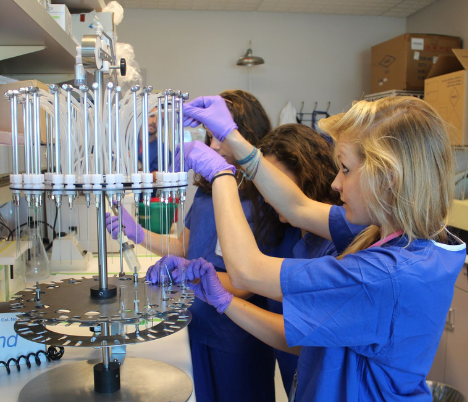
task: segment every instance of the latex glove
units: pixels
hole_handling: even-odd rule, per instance
[[[185,171],[192,169],[210,182],[215,175],[221,171],[231,169],[234,175],[236,170],[234,166],[227,163],[225,159],[215,151],[201,141],[195,141],[184,143],[184,151]],[[174,157],[175,163],[175,171],[180,171],[180,147],[178,146]]]
[[[163,257],[153,265],[149,267],[146,276],[146,280],[150,281],[154,284],[159,283],[159,278],[161,266],[166,265],[168,273],[172,275],[173,279],[175,280],[180,277],[180,270],[185,269],[190,265],[190,261],[185,259],[181,257],[170,255],[168,255]]]
[[[220,141],[224,141],[225,137],[233,130],[238,128],[237,124],[234,121],[230,111],[227,107],[225,101],[221,96],[217,95],[218,96],[211,96],[199,97],[184,105],[184,125],[187,126],[196,127],[201,123]]]
[[[141,225],[136,223],[131,215],[122,206],[122,227],[126,236],[132,241],[136,244],[143,242],[145,238],[145,234],[143,229]],[[110,213],[106,213],[106,227],[108,232],[111,233],[113,239],[117,239],[119,232],[119,221],[118,216],[111,215]]]
[[[215,269],[213,265],[202,258],[196,260],[192,260],[186,270],[186,277],[187,281],[192,281],[195,279],[200,278],[200,282],[196,284],[191,283],[188,285],[194,292],[197,297],[211,305],[222,315],[232,300],[233,295],[226,290],[222,285]]]

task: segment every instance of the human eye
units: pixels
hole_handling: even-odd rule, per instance
[[[342,168],[343,175],[344,174],[345,174],[349,172],[349,169],[343,164],[341,164]]]

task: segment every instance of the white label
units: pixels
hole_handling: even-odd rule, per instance
[[[433,59],[433,63],[435,64],[437,62],[438,58],[438,56],[434,56]]]
[[[218,237],[215,250],[215,254],[221,257],[223,257],[223,256],[219,240],[219,239]]]
[[[414,54],[414,60],[419,60],[420,56],[420,53],[417,51],[415,51]]]
[[[424,50],[424,39],[422,38],[411,38],[411,50]]]
[[[20,355],[26,355],[32,352],[35,353],[40,350],[45,350],[45,345],[30,341],[27,340],[18,335],[14,330],[14,323],[16,322],[17,318],[15,313],[5,313],[0,315],[0,360],[7,362],[6,361],[11,358],[17,359]],[[41,354],[41,361],[44,362],[45,358],[43,354]],[[34,364],[34,358],[30,357],[30,361]],[[25,364],[25,360],[21,358],[21,364]],[[14,363],[11,363],[10,369],[14,367]]]

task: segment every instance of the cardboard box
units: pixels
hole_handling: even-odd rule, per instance
[[[453,125],[454,131],[451,135],[451,145],[468,145],[468,50],[464,49],[452,49],[452,55],[441,56],[434,65],[425,81],[425,101],[435,108],[444,120]]]
[[[72,21],[70,12],[65,4],[50,4],[48,12],[51,16],[62,28],[68,35],[72,35]]]
[[[72,32],[77,41],[81,44],[81,40],[84,35],[95,35],[95,30],[92,25],[93,23],[98,22],[103,26],[103,30],[113,41],[116,36],[115,33],[115,27],[113,21],[113,12],[96,12],[94,11],[89,13],[75,14],[72,15]]]
[[[424,90],[424,81],[433,65],[439,56],[451,54],[451,49],[456,48],[461,48],[461,38],[451,36],[428,34],[404,34],[397,37],[372,47],[372,78],[371,87],[372,93],[376,93],[391,90]]]
[[[4,93],[9,90],[18,90],[23,87],[34,86],[49,92],[49,87],[48,85],[36,80],[26,80],[24,81],[18,81],[6,84],[0,85],[0,94],[2,98],[0,101],[0,131],[11,133],[11,109],[10,102],[2,97]],[[42,108],[40,111],[40,119],[41,123],[40,127],[41,131],[41,139],[42,143],[46,143],[46,113]],[[21,105],[18,105],[18,133],[24,134],[23,117],[23,109]]]

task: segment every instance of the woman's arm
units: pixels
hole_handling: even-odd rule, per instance
[[[175,255],[180,257],[184,257],[187,251],[190,235],[190,230],[184,227],[184,232],[180,234],[178,238],[166,235],[162,235],[143,229],[145,233],[145,241],[141,245],[148,248],[149,250],[158,255],[162,255],[167,254],[167,239],[169,239],[169,251],[171,255]]]
[[[264,197],[274,208],[284,216],[291,225],[308,231],[328,240],[332,240],[329,230],[329,225],[328,220],[331,206],[323,203],[312,200],[305,195],[294,182],[278,169],[264,158],[262,158],[256,175],[254,181],[255,185]],[[237,130],[233,130],[226,138],[225,141],[229,146],[237,160],[241,160],[251,153],[253,146],[246,140],[242,136]]]
[[[282,315],[273,313],[262,309],[244,300],[234,297],[225,312],[228,317],[239,326],[263,342],[277,349],[294,354],[299,355],[301,347],[288,347],[286,340],[284,326],[284,320]]]
[[[218,278],[219,278],[221,283],[225,289],[236,297],[241,299],[246,300],[255,295],[251,292],[235,288],[232,284],[227,273],[221,272],[217,272]]]
[[[244,214],[240,201],[235,179],[231,176],[225,175],[214,179],[212,187],[216,226],[225,264],[231,283],[235,288],[245,290],[280,301],[282,300],[282,292],[280,282],[280,272],[283,259],[265,256],[258,248],[253,234]],[[230,169],[219,173],[231,173]]]

